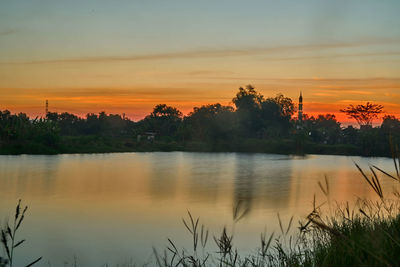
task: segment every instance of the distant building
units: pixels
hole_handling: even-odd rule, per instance
[[[303,101],[302,92],[300,92],[299,102],[298,111],[298,121],[301,122],[302,122],[303,118]]]
[[[146,132],[145,135],[146,136],[148,141],[153,142],[155,138],[156,133],[154,132]]]
[[[143,137],[144,138],[148,141],[151,142],[153,142],[154,141],[156,133],[154,132],[144,132],[146,133],[137,135],[137,142],[141,142]]]

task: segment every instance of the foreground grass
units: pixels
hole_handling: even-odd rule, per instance
[[[208,233],[203,225],[199,226],[199,220],[193,218],[189,212],[189,219],[183,221],[193,240],[193,248],[179,248],[172,240],[168,239],[169,244],[162,253],[154,249],[155,260],[148,265],[153,266],[167,267],[178,266],[397,266],[400,262],[400,227],[399,204],[398,200],[382,200],[382,202],[373,202],[360,200],[351,210],[347,204],[343,207],[336,206],[335,215],[322,219],[320,207],[315,207],[304,222],[300,222],[298,236],[288,235],[292,223],[292,219],[286,226],[279,220],[281,233],[268,235],[261,234],[259,243],[254,253],[247,255],[241,255],[235,247],[233,236],[228,234],[228,230],[224,228],[220,236],[208,237]],[[217,249],[206,251],[207,242],[213,242]]]
[[[305,220],[299,223],[299,232],[295,235],[288,236],[292,223],[293,217],[286,227],[278,217],[281,233],[268,235],[261,234],[260,243],[253,254],[243,256],[237,250],[233,242],[233,235],[229,235],[225,227],[221,234],[211,238],[217,247],[216,251],[206,251],[208,239],[208,232],[203,225],[199,226],[199,219],[194,219],[190,212],[183,222],[193,241],[193,248],[178,248],[171,239],[168,239],[169,244],[162,253],[154,249],[155,261],[152,265],[163,267],[182,266],[311,266],[399,266],[400,262],[400,194],[396,190],[388,199],[384,196],[381,188],[379,174],[398,181],[400,186],[400,156],[393,157],[396,175],[392,175],[374,165],[370,165],[370,174],[368,174],[357,165],[361,175],[379,197],[377,201],[358,199],[354,206],[350,207],[348,202],[342,205],[337,204],[332,208],[333,212],[325,215],[322,209],[322,205],[317,205],[314,200],[313,208]],[[247,210],[241,210],[240,205],[234,209],[234,220],[237,221],[247,214]],[[329,203],[329,184],[325,178],[325,184],[319,184]]]
[[[187,217],[183,219],[183,224],[192,241],[192,247],[179,247],[172,239],[168,239],[168,245],[161,251],[153,248],[153,259],[144,266],[175,267],[236,266],[250,267],[263,266],[399,266],[400,262],[400,193],[396,190],[388,197],[384,196],[380,182],[381,178],[393,179],[400,183],[400,154],[395,150],[397,156],[393,158],[396,175],[392,175],[376,166],[370,165],[369,174],[357,165],[360,175],[376,194],[377,200],[358,199],[352,207],[348,203],[331,205],[330,200],[329,184],[326,178],[324,183],[319,183],[321,190],[327,198],[327,204],[318,204],[314,201],[311,211],[305,219],[299,222],[297,234],[289,234],[293,224],[293,217],[287,224],[283,223],[278,215],[280,232],[270,234],[262,233],[253,253],[245,255],[239,252],[234,243],[234,237],[225,226],[219,235],[211,235],[205,225],[200,223],[200,219],[193,217],[189,211]],[[23,219],[26,209],[21,213],[20,202],[17,206],[13,229],[6,225],[2,231],[2,242],[7,255],[0,259],[0,266],[12,266],[13,258],[12,250],[24,242],[14,243],[15,233]],[[234,224],[247,215],[248,211],[240,202],[233,209]],[[116,266],[137,266],[133,262]],[[39,258],[26,266],[36,264],[42,258]],[[323,205],[329,205],[330,212],[325,213],[326,209]],[[79,261],[75,261],[71,266],[80,266]]]

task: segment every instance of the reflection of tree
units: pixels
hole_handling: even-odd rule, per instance
[[[254,167],[254,156],[246,155],[244,159],[240,154],[236,161],[236,176],[234,182],[234,201],[233,203],[234,207],[239,207],[246,212],[250,212],[251,210],[254,198],[254,182],[255,178]]]
[[[238,206],[243,212],[252,210],[256,204],[262,204],[272,208],[286,207],[289,201],[289,197],[291,193],[290,188],[292,176],[291,169],[291,161],[290,157],[285,157],[282,159],[275,158],[278,156],[266,156],[265,158],[261,155],[248,155],[238,154],[236,161],[236,173],[234,183],[234,197],[233,202],[235,207]]]
[[[196,200],[201,200],[202,202],[206,202],[215,203],[217,200],[220,187],[219,184],[221,176],[225,167],[222,158],[225,155],[217,154],[211,154],[208,153],[204,154],[194,154],[190,159],[189,181],[189,186],[188,190],[191,198],[196,198]]]

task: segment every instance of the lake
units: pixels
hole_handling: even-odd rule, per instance
[[[319,204],[327,200],[317,183],[321,181],[324,185],[326,176],[329,182],[330,200],[354,202],[357,197],[376,198],[375,194],[358,172],[353,161],[366,168],[368,163],[372,163],[390,172],[394,172],[392,159],[317,155],[303,157],[267,154],[162,152],[154,153],[75,154],[44,156],[38,155],[0,156],[0,219],[2,223],[8,218],[13,219],[16,204],[20,198],[29,206],[19,237],[28,241],[16,250],[17,267],[40,255],[44,257],[39,266],[62,266],[73,263],[75,258],[80,266],[100,266],[107,263],[111,266],[132,261],[144,264],[152,259],[152,246],[161,251],[167,243],[167,238],[171,238],[179,247],[191,245],[191,239],[182,222],[189,211],[210,229],[211,234],[218,235],[224,226],[234,233],[234,243],[242,253],[253,252],[259,245],[260,233],[264,231],[268,233],[279,230],[277,212],[286,225],[293,215],[295,224],[311,211],[314,193]],[[382,181],[384,194],[389,195],[397,183],[383,176]],[[245,217],[233,223],[233,207],[238,205],[241,211],[248,211]]]

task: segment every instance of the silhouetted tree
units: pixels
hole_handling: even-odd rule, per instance
[[[290,119],[293,115],[296,110],[293,102],[290,98],[286,97],[282,94],[277,94],[275,98],[271,99],[274,101],[279,105],[279,108],[281,117],[286,117],[284,118]]]
[[[343,129],[342,128],[343,143],[348,144],[356,145],[359,139],[359,130],[355,128],[351,125],[349,125],[349,126]]]
[[[400,134],[400,120],[395,117],[395,116],[390,115],[386,115],[383,117],[383,121],[381,125],[382,130],[389,133],[390,132],[398,134]]]
[[[383,121],[380,128],[383,136],[378,139],[382,139],[386,140],[387,145],[388,144],[392,143],[394,145],[400,145],[400,120],[395,117],[396,116],[387,115],[383,117]],[[392,146],[391,149],[393,148]]]
[[[316,118],[313,116],[309,117],[305,114],[303,121],[303,126],[309,134],[312,141],[319,143],[330,144],[334,144],[338,143],[341,135],[341,131],[340,124],[336,119],[335,115],[331,114],[324,115],[320,115]]]
[[[164,104],[159,104],[154,107],[153,111],[150,115],[146,116],[142,124],[142,128],[146,131],[151,131],[156,133],[157,135],[167,137],[176,138],[178,129],[182,120],[182,112],[175,108]]]
[[[264,99],[262,95],[258,93],[252,85],[247,85],[246,88],[240,87],[239,91],[236,95],[232,100],[236,108],[236,112],[238,120],[239,126],[239,135],[246,137],[256,137],[258,132],[262,129],[262,121],[260,115],[261,106]]]
[[[182,112],[175,108],[170,106],[168,106],[165,104],[159,104],[154,107],[153,111],[150,115],[150,117],[155,118],[160,118],[162,117],[167,118],[173,120],[180,120],[182,116]]]
[[[379,114],[383,113],[383,106],[378,104],[374,104],[367,102],[366,105],[358,105],[356,106],[350,105],[344,109],[339,110],[347,114],[349,118],[351,118],[355,119],[360,126],[371,126],[372,124],[373,119],[377,118]]]
[[[365,105],[350,106],[341,110],[360,124],[360,130],[351,126],[342,129],[340,124],[332,114],[320,115],[316,117],[304,115],[303,122],[300,128],[292,118],[295,111],[295,106],[291,99],[281,94],[266,98],[249,85],[244,88],[240,87],[232,101],[235,107],[213,104],[194,107],[192,112],[183,118],[183,114],[177,108],[162,104],[156,105],[150,114],[138,122],[132,121],[118,114],[88,113],[84,119],[66,112],[62,113],[49,112],[44,119],[30,119],[25,113],[11,114],[8,110],[0,111],[0,153],[43,153],[85,151],[126,151],[127,147],[140,150],[157,149],[164,147],[175,149],[188,148],[224,151],[264,151],[274,147],[273,152],[298,152],[329,153],[328,149],[334,149],[334,153],[358,153],[364,155],[388,155],[390,139],[400,145],[400,120],[393,116],[384,116],[380,127],[372,127],[372,120],[382,113],[383,106],[369,103]],[[156,142],[152,144],[145,142],[136,142],[137,136],[147,132],[156,132]],[[333,146],[318,146],[324,144]]]
[[[291,125],[290,121],[295,109],[294,105],[291,99],[286,97],[279,93],[276,97],[272,98],[268,98],[262,101],[260,111],[263,130],[263,136],[270,137],[277,137],[287,135],[292,125]]]
[[[246,88],[241,87],[240,86],[239,91],[236,95],[232,100],[232,101],[235,105],[237,110],[240,111],[245,110],[243,111],[255,110],[259,109],[263,100],[264,99],[262,95],[256,92],[255,88],[251,85],[247,85]]]
[[[235,103],[239,130],[239,134],[244,137],[277,137],[287,135],[292,126],[290,122],[292,116],[295,110],[295,107],[291,99],[281,94],[276,95],[276,97],[264,99],[264,96],[258,93],[253,86],[249,85],[246,88],[240,87],[238,92],[233,100],[234,105]]]
[[[185,127],[190,128],[191,139],[196,139],[204,141],[212,141],[214,142],[219,139],[230,139],[234,133],[233,132],[235,126],[234,111],[231,106],[222,106],[221,104],[217,103],[194,108],[192,112],[185,118]]]

